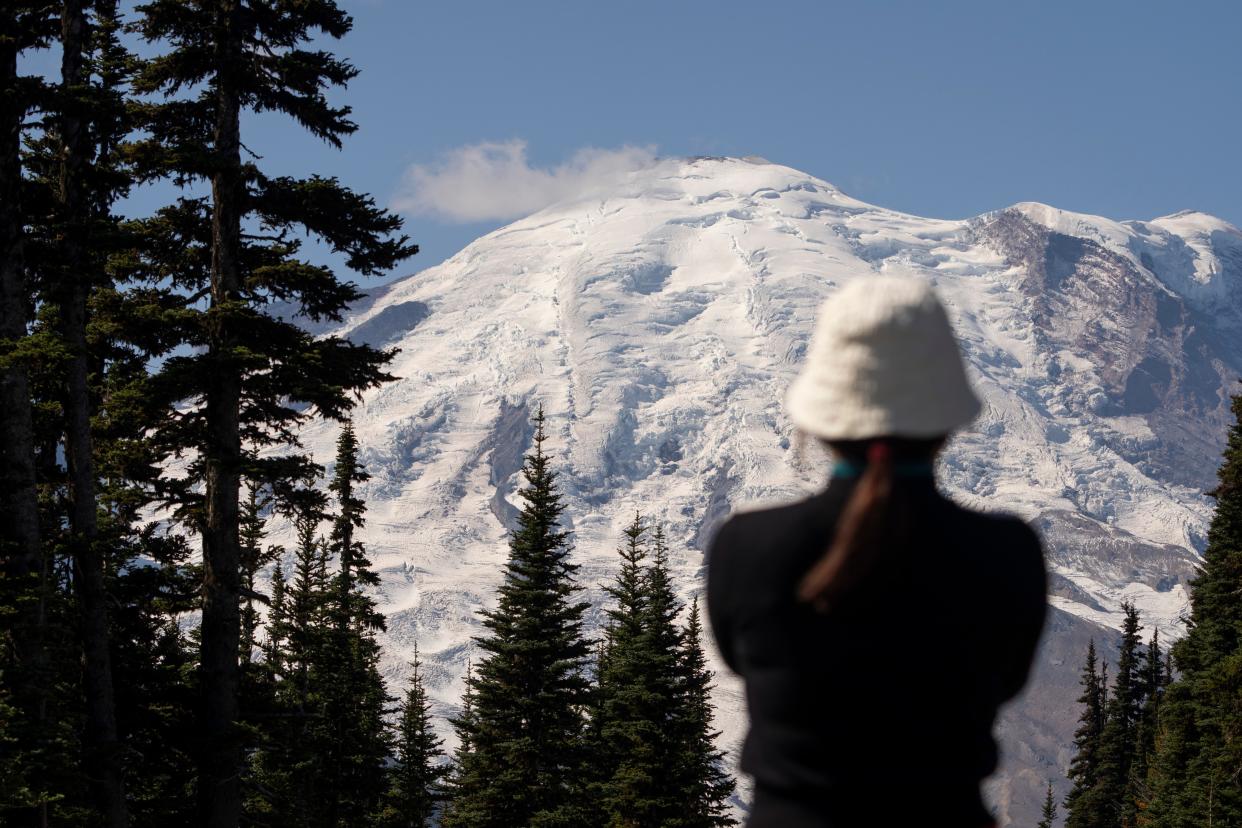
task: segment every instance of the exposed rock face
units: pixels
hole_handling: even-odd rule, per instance
[[[1148,625],[1173,638],[1211,510],[1206,497],[1223,442],[1228,398],[1242,369],[1242,234],[1223,222],[1197,213],[1123,224],[1028,203],[962,222],[923,219],[866,205],[801,172],[758,160],[669,160],[637,172],[607,197],[557,205],[478,240],[445,263],[387,286],[358,307],[338,330],[361,340],[401,349],[392,370],[402,380],[367,394],[356,423],[371,476],[365,539],[385,579],[381,599],[389,617],[389,671],[397,679],[416,638],[439,713],[455,709],[480,607],[498,582],[532,410],[544,405],[583,582],[597,622],[622,525],[638,510],[664,523],[674,547],[674,570],[684,599],[701,590],[702,551],[728,510],[800,496],[823,483],[828,461],[791,431],[782,397],[801,360],[818,305],[837,285],[882,271],[911,274],[934,282],[951,313],[985,411],[946,451],[937,470],[943,490],[971,506],[1016,511],[1039,527],[1047,542],[1055,608],[1030,687],[1000,725],[1005,765],[989,787],[1004,824],[1033,825],[1046,780],[1062,780],[1075,718],[1078,673],[1088,637],[1109,653],[1122,599],[1135,600]],[[719,677],[719,723],[732,747],[746,728],[739,685]],[[332,457],[333,428],[315,425],[304,436],[322,461]],[[954,601],[954,562],[946,559],[940,591]]]
[[[1085,361],[1098,384],[1085,383],[1054,402],[1071,413],[1082,414],[1084,408],[1106,416],[1141,415],[1153,432],[1155,446],[1141,447],[1119,442],[1115,448],[1138,459],[1136,448],[1147,449],[1143,460],[1156,465],[1150,470],[1158,477],[1191,486],[1210,486],[1211,468],[1195,462],[1215,449],[1217,442],[1198,428],[1187,428],[1187,423],[1212,423],[1216,434],[1222,434],[1230,421],[1227,379],[1220,370],[1237,352],[1236,344],[1221,339],[1219,332],[1232,328],[1228,314],[1200,312],[1155,276],[1151,254],[1142,254],[1138,260],[1089,239],[1066,235],[1037,223],[1020,210],[1010,208],[978,223],[979,236],[1005,254],[1006,262],[1022,274],[1021,291],[1028,296],[1041,352],[1050,355],[1046,366],[1052,381],[1068,366],[1059,356],[1066,352],[1079,366]]]

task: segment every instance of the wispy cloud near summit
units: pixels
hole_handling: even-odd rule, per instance
[[[655,148],[626,146],[616,149],[583,148],[560,165],[544,168],[530,166],[525,140],[513,140],[504,142],[486,142],[455,148],[433,164],[414,164],[406,171],[402,185],[393,200],[392,208],[405,213],[434,216],[451,221],[468,222],[519,218],[561,200],[588,195],[617,184],[630,172],[648,166],[655,161]]]

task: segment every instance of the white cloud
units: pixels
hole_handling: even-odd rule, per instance
[[[393,200],[392,208],[405,213],[429,215],[460,222],[513,219],[525,216],[556,202],[587,195],[619,183],[629,172],[651,165],[655,160],[654,148],[627,146],[612,150],[591,148],[580,149],[566,162],[551,168],[532,167],[527,158],[526,141],[513,140],[505,142],[485,142],[453,149],[433,165],[415,164],[406,171],[402,185]]]

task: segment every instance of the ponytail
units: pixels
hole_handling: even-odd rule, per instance
[[[885,551],[902,531],[904,522],[894,509],[894,462],[892,445],[885,440],[873,440],[866,447],[866,466],[838,520],[835,532],[825,553],[808,571],[799,585],[798,595],[801,600],[812,604],[821,612],[827,611],[838,598],[849,591],[869,574]]]

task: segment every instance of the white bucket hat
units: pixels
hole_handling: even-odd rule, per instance
[[[829,440],[859,440],[886,436],[920,438],[942,436],[971,422],[982,407],[966,377],[962,357],[946,313],[931,287],[923,280],[908,277],[874,276],[854,279],[830,296],[821,308],[806,361],[788,393],[787,407],[794,424],[806,433]]]

